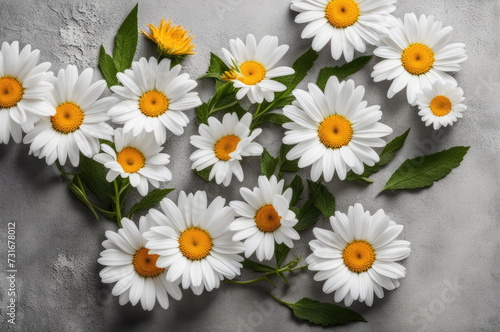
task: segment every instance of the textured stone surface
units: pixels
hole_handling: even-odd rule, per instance
[[[382,207],[396,222],[406,226],[401,237],[412,242],[412,253],[406,261],[407,275],[400,288],[375,301],[372,309],[358,303],[352,306],[370,322],[341,326],[337,331],[496,331],[500,330],[499,245],[499,136],[500,41],[498,37],[500,2],[492,0],[422,0],[418,1],[400,1],[396,15],[401,16],[407,12],[431,14],[454,29],[453,41],[466,42],[469,59],[456,77],[465,92],[469,109],[464,118],[452,127],[435,132],[423,126],[415,108],[408,107],[403,93],[388,101],[385,96],[389,83],[374,84],[369,77],[374,60],[361,72],[352,77],[356,83],[365,85],[369,104],[380,104],[384,113],[383,122],[393,127],[396,135],[412,127],[407,144],[393,163],[374,176],[375,183],[367,187],[333,181],[327,185],[335,194],[339,211],[346,211],[349,205],[359,202],[372,212]],[[154,330],[189,331],[317,331],[324,330],[293,319],[288,309],[276,304],[267,296],[268,284],[243,287],[225,284],[218,290],[196,298],[187,290],[181,302],[173,302],[167,312],[158,307],[152,312],[144,312],[138,307],[120,307],[116,298],[110,296],[111,286],[102,284],[97,274],[101,267],[96,263],[106,229],[117,229],[113,223],[105,220],[95,221],[86,208],[73,198],[54,166],[48,168],[44,162],[28,155],[28,146],[11,144],[0,146],[0,204],[1,236],[0,305],[2,331],[6,326],[6,222],[15,221],[17,226],[18,284],[18,313],[16,329],[20,331],[119,331]],[[133,5],[128,1],[12,1],[0,0],[0,41],[18,40],[41,50],[42,61],[50,61],[54,72],[69,64],[96,69],[98,49],[102,43],[109,51],[117,28]],[[301,40],[299,35],[304,26],[295,24],[288,0],[272,1],[215,0],[209,1],[186,0],[182,1],[139,1],[139,24],[142,29],[166,16],[187,27],[195,37],[198,54],[185,61],[185,70],[195,77],[205,73],[210,51],[221,55],[221,47],[227,47],[229,39],[253,33],[259,38],[267,34],[276,35],[291,48],[281,63],[288,64],[310,46],[310,40]],[[431,188],[419,191],[377,195],[389,176],[404,159],[442,150],[456,145],[470,145],[471,149],[461,166]],[[171,167],[175,179],[167,186],[190,191],[195,188],[207,190],[211,199],[220,194],[229,200],[239,198],[237,181],[230,189],[208,185],[191,172],[188,156],[193,150],[187,138],[196,132],[194,113],[190,112],[191,123],[182,137],[169,136],[165,149],[172,157]],[[311,273],[300,273],[291,278],[292,288],[274,290],[290,303],[305,296],[332,302],[334,297],[322,293],[321,284],[313,281]],[[277,151],[282,129],[269,126],[258,140],[273,153]],[[242,185],[252,187],[256,185],[258,157],[244,161],[245,179]],[[325,48],[306,81],[314,81],[320,67],[334,64]],[[153,44],[140,36],[137,57],[155,55]],[[311,233],[307,231],[293,253],[307,256]],[[203,99],[208,98],[209,85],[202,80],[198,89]],[[95,79],[102,77],[96,70]],[[309,175],[309,168],[301,174]]]

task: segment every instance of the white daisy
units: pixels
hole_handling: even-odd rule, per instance
[[[439,81],[443,83],[456,83],[455,79],[445,72],[457,72],[461,68],[459,64],[467,59],[465,52],[465,45],[461,43],[450,43],[452,28],[448,27],[442,28],[442,22],[434,22],[434,17],[422,15],[418,19],[414,13],[404,15],[404,22],[399,18],[396,26],[390,30],[389,34],[381,38],[380,46],[374,50],[374,55],[386,59],[375,65],[372,76],[375,82],[386,80],[393,80],[387,95],[389,99],[406,87],[407,99],[410,104],[414,105],[416,98],[416,94],[426,88],[431,88],[432,82]]]
[[[462,112],[468,108],[460,103],[465,99],[463,96],[463,90],[452,83],[443,84],[437,80],[432,86],[432,88],[424,88],[422,92],[417,94],[416,103],[420,110],[418,114],[420,115],[426,126],[433,124],[433,128],[436,130],[443,126],[453,125],[458,119],[463,117]]]
[[[324,93],[314,84],[308,84],[309,92],[297,89],[292,92],[296,99],[292,105],[286,106],[283,111],[293,122],[286,123],[282,126],[287,129],[282,143],[289,144],[297,144],[286,155],[287,159],[291,160],[299,158],[298,166],[302,168],[312,165],[311,174],[311,180],[316,181],[323,175],[325,181],[330,181],[336,171],[340,179],[344,180],[347,172],[351,169],[357,174],[363,174],[365,165],[372,166],[379,161],[379,156],[372,148],[377,147],[384,147],[386,143],[380,138],[393,132],[391,128],[379,122],[383,114],[378,105],[367,107],[367,101],[362,101],[365,90],[363,86],[355,87],[354,82],[350,80],[339,83],[337,78],[333,76],[327,82]]]
[[[380,36],[387,33],[389,27],[393,26],[395,19],[391,14],[395,9],[396,0],[292,0],[291,9],[300,13],[295,18],[295,23],[308,23],[300,35],[304,39],[313,38],[312,47],[315,51],[320,51],[331,40],[331,55],[337,61],[343,54],[346,61],[351,62],[354,56],[354,50],[362,53],[366,51],[366,43],[374,45],[378,42]]]
[[[140,194],[144,196],[148,193],[148,182],[155,187],[159,188],[159,182],[171,181],[172,177],[172,173],[166,166],[170,161],[170,156],[164,153],[160,153],[164,148],[157,144],[152,134],[144,132],[134,137],[131,132],[125,134],[121,128],[115,130],[114,137],[115,149],[106,144],[101,144],[101,148],[104,153],[95,154],[94,159],[102,164],[109,169],[106,178],[110,183],[119,175],[123,178],[129,178],[131,185],[137,188]]]
[[[123,227],[116,232],[106,231],[106,239],[102,244],[105,249],[98,260],[100,264],[105,266],[99,274],[103,283],[116,283],[111,294],[119,297],[120,306],[130,302],[134,307],[140,300],[143,310],[152,310],[157,299],[163,310],[169,307],[169,295],[179,301],[182,295],[178,282],[171,282],[166,280],[167,269],[155,266],[159,255],[152,254],[145,247],[146,240],[142,235],[153,226],[145,217],[141,217],[138,228],[131,219],[123,218],[121,222]]]
[[[114,105],[114,99],[109,97],[98,100],[106,86],[105,80],[100,80],[92,84],[93,69],[87,68],[79,75],[76,66],[70,65],[65,69],[61,69],[54,80],[54,89],[46,97],[55,115],[41,117],[33,129],[24,137],[24,143],[31,143],[30,152],[41,159],[44,158],[49,165],[57,160],[61,165],[65,164],[68,157],[73,166],[78,166],[80,152],[85,156],[90,158],[99,152],[99,139],[110,140],[113,133],[112,127],[105,122],[110,118],[105,112]]]
[[[157,143],[162,145],[166,140],[166,129],[177,135],[183,134],[184,128],[190,121],[183,111],[190,110],[202,104],[197,92],[189,92],[197,86],[197,82],[191,79],[188,73],[179,74],[181,70],[181,64],[170,68],[172,60],[164,58],[160,63],[152,56],[149,60],[142,58],[137,62],[132,62],[132,69],[128,69],[123,73],[118,73],[117,78],[123,86],[115,86],[111,87],[115,97],[119,100],[118,104],[110,109],[108,113],[111,117],[113,122],[124,125],[123,128],[125,133],[132,131],[135,137],[143,131],[154,132]]]
[[[214,117],[208,118],[208,125],[202,124],[199,127],[199,135],[194,135],[190,137],[191,144],[199,149],[191,154],[190,159],[193,163],[192,168],[200,171],[208,167],[213,165],[209,177],[211,181],[215,176],[216,184],[223,183],[225,187],[230,184],[233,172],[240,182],[243,181],[244,175],[240,162],[242,157],[251,156],[258,156],[262,154],[264,148],[259,144],[252,141],[263,131],[259,128],[255,129],[252,132],[249,128],[252,120],[252,115],[248,112],[239,120],[236,113],[226,113],[223,118],[222,123]]]
[[[396,239],[403,229],[403,225],[396,225],[381,209],[371,216],[359,203],[349,207],[347,215],[338,211],[330,219],[330,223],[334,232],[314,227],[313,231],[316,238],[309,243],[313,253],[306,258],[309,270],[318,271],[313,278],[317,281],[327,280],[323,286],[323,291],[328,294],[335,291],[334,301],[339,302],[344,299],[346,305],[350,306],[355,299],[364,302],[369,306],[373,304],[374,293],[381,299],[384,295],[383,289],[392,290],[399,287],[399,279],[404,277],[407,269],[395,262],[406,258],[410,253],[410,242]]]
[[[11,136],[16,143],[20,143],[22,139],[22,131],[27,132],[33,128],[33,123],[37,120],[39,116],[50,116],[55,114],[54,108],[53,110],[43,97],[54,87],[48,81],[53,73],[47,71],[51,65],[48,61],[37,65],[40,52],[37,50],[31,51],[31,45],[26,45],[19,53],[19,45],[18,41],[14,41],[11,45],[4,41],[0,50],[0,143],[8,144]]]
[[[278,38],[275,36],[264,36],[258,45],[255,38],[252,34],[248,34],[246,38],[246,44],[239,38],[230,40],[230,51],[224,48],[222,49],[224,54],[227,65],[230,67],[230,71],[224,73],[223,79],[234,82],[234,87],[239,89],[236,96],[240,100],[247,94],[251,103],[262,103],[265,98],[269,102],[274,101],[274,93],[286,90],[286,86],[272,79],[277,77],[294,74],[296,72],[290,67],[282,66],[274,68],[276,64],[288,50],[288,45],[282,45],[278,46]]]
[[[144,236],[147,240],[146,248],[150,249],[150,253],[159,255],[157,267],[168,268],[166,279],[172,282],[181,278],[184,290],[190,287],[197,296],[205,289],[209,291],[220,286],[220,280],[226,278],[231,279],[240,274],[242,257],[238,254],[244,250],[243,243],[231,240],[234,233],[227,228],[234,219],[234,210],[230,207],[224,205],[226,200],[219,196],[208,206],[205,191],[199,191],[194,194],[187,195],[182,191],[179,196],[177,205],[168,198],[163,199],[160,204],[162,212],[151,208],[147,217],[161,226],[152,227]]]
[[[236,241],[245,240],[245,256],[250,257],[255,251],[259,261],[265,259],[269,260],[273,257],[275,249],[275,242],[279,243],[285,243],[289,248],[293,248],[293,240],[301,239],[294,227],[298,221],[293,211],[289,210],[293,192],[290,187],[283,192],[284,180],[278,181],[274,175],[269,179],[265,176],[259,176],[258,181],[259,187],[254,187],[253,192],[247,188],[241,188],[240,193],[245,201],[231,201],[229,206],[233,207],[237,215],[242,216],[230,224],[230,229],[237,232],[232,239]]]

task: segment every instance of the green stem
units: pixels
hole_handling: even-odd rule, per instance
[[[214,108],[209,112],[209,116],[218,111],[231,107],[235,105],[239,102],[239,100],[235,100],[235,101],[221,107]]]
[[[269,282],[274,285],[267,277],[268,277],[275,274],[279,274],[283,272],[292,272],[298,270],[303,269],[308,267],[308,265],[304,265],[296,268],[292,268],[292,269],[286,266],[280,269],[276,269],[275,271],[271,271],[264,274],[260,277],[255,279],[242,281],[232,280],[225,280],[226,282],[234,284],[245,285],[250,284],[264,280],[268,281]]]
[[[273,298],[273,299],[282,304],[286,306],[288,306],[292,305],[292,303],[288,303],[280,299],[271,293],[268,294]]]
[[[125,186],[119,190],[118,188],[118,184],[116,180],[113,181],[115,193],[115,202],[116,220],[117,222],[119,227],[121,228],[122,227],[121,222],[122,217],[121,204],[120,198],[121,194],[126,186]]]
[[[67,180],[69,180],[68,175],[67,177],[68,173],[65,172],[63,166],[58,162],[60,161],[56,160],[56,166],[59,171],[63,177]]]

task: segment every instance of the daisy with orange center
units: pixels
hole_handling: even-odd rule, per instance
[[[103,152],[94,156],[94,160],[99,162],[109,169],[106,178],[110,183],[118,176],[124,178],[128,177],[132,186],[137,188],[140,194],[144,196],[148,193],[148,182],[154,187],[158,188],[161,182],[171,181],[172,177],[172,173],[166,166],[170,161],[170,155],[162,153],[163,147],[157,144],[152,134],[142,133],[137,136],[133,136],[132,133],[124,133],[122,129],[116,129],[114,135],[114,140],[115,148],[103,143],[101,146]]]
[[[170,282],[166,280],[167,270],[156,265],[159,256],[151,253],[149,249],[145,248],[146,240],[142,235],[156,224],[141,216],[138,228],[133,221],[126,218],[121,219],[122,228],[116,232],[106,231],[106,239],[103,243],[105,250],[101,252],[101,257],[97,260],[100,264],[105,266],[99,274],[103,283],[116,283],[112,291],[113,296],[119,296],[119,305],[124,305],[129,302],[134,306],[140,301],[143,309],[149,311],[153,309],[157,300],[163,309],[167,309],[169,305],[169,295],[176,300],[181,300],[182,294],[178,282]]]
[[[275,242],[279,244],[284,243],[291,249],[294,245],[292,240],[299,240],[300,236],[294,228],[298,221],[294,212],[289,209],[293,193],[291,188],[284,190],[284,179],[278,182],[276,177],[272,175],[269,180],[266,176],[260,176],[258,180],[259,186],[254,188],[252,192],[249,188],[241,188],[240,193],[245,201],[234,201],[230,202],[230,206],[234,208],[236,213],[239,217],[230,225],[230,229],[236,232],[232,239],[237,241],[244,240],[245,248],[245,256],[248,258],[255,252],[259,261],[272,259],[275,251]]]
[[[146,248],[150,249],[150,254],[158,255],[157,266],[161,268],[167,268],[166,280],[172,282],[181,280],[183,289],[191,288],[196,295],[200,295],[205,288],[208,292],[220,286],[220,281],[225,278],[231,279],[240,274],[243,258],[239,255],[243,250],[242,242],[231,240],[234,233],[230,231],[229,226],[234,220],[234,213],[233,209],[225,205],[225,199],[219,196],[209,204],[206,193],[202,191],[187,195],[182,191],[179,196],[177,205],[167,197],[160,202],[161,211],[152,208],[147,215],[148,220],[159,225],[154,227],[143,235],[147,238]]]
[[[348,307],[353,301],[358,300],[365,303],[369,306],[373,305],[374,294],[381,299],[384,295],[384,289],[391,290],[399,287],[399,279],[405,277],[405,267],[395,262],[406,258],[410,253],[410,242],[396,239],[403,229],[403,225],[398,225],[394,222],[381,210],[372,215],[359,204],[349,207],[347,215],[337,211],[330,219],[330,224],[333,231],[317,228],[313,230],[316,239],[309,243],[313,253],[307,257],[308,268],[313,271],[320,271],[315,275],[314,280],[319,281],[326,280],[323,286],[323,291],[328,294],[335,292],[334,301],[339,302],[343,300]]]
[[[177,26],[173,25],[171,21],[163,18],[162,19],[158,27],[151,24],[147,24],[151,31],[150,35],[141,29],[141,33],[157,44],[159,53],[164,56],[168,57],[179,56],[184,56],[196,53],[194,51],[195,46],[193,43],[193,38],[185,28],[179,25]]]
[[[278,46],[278,38],[274,36],[266,36],[258,43],[253,35],[249,34],[246,38],[246,44],[239,38],[230,40],[230,50],[223,48],[226,63],[231,70],[224,73],[221,78],[234,83],[234,87],[239,89],[236,96],[240,100],[247,95],[251,103],[262,103],[264,99],[270,102],[274,100],[274,93],[286,90],[285,85],[272,79],[274,78],[293,74],[295,72],[292,68],[284,66],[274,68],[276,64],[288,50],[288,45],[282,45]]]
[[[191,136],[191,144],[199,149],[192,153],[190,158],[193,163],[191,168],[200,171],[208,167],[212,166],[209,177],[210,181],[215,178],[216,184],[230,185],[233,173],[241,183],[243,180],[244,176],[240,161],[243,157],[252,156],[258,156],[262,154],[263,150],[261,145],[252,141],[263,131],[259,128],[252,131],[249,129],[252,119],[252,114],[246,113],[240,120],[235,113],[229,113],[224,115],[222,122],[214,117],[208,118],[208,125],[202,123],[199,128],[199,135],[195,135]]]

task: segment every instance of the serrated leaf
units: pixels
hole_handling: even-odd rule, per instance
[[[282,172],[290,172],[294,173],[299,171],[300,169],[298,166],[298,159],[294,160],[291,161],[286,158],[286,154],[291,150],[292,146],[291,146],[283,144],[282,145],[280,149],[279,156],[280,163],[279,161],[279,176],[281,177]]]
[[[106,180],[106,170],[102,164],[90,158],[80,155],[80,164],[79,166],[82,172],[80,175],[82,181],[97,197],[105,206],[109,206],[111,202],[110,196],[114,195],[114,188],[112,184]]]
[[[155,189],[151,191],[138,202],[132,206],[128,214],[128,218],[131,219],[135,213],[145,210],[159,203],[167,195],[175,189]]]
[[[276,270],[273,267],[266,265],[247,259],[245,259],[242,263],[243,267],[251,269],[256,272],[273,272]]]
[[[235,106],[239,102],[236,98],[236,91],[234,87],[232,82],[228,82],[216,89],[214,96],[200,106],[195,109],[196,117],[198,124],[202,123],[207,124],[208,118],[216,112]]]
[[[93,214],[96,220],[100,219],[99,218],[93,206],[88,199],[83,184],[80,179],[79,175],[75,175],[71,181],[68,186],[70,191],[74,194],[74,196],[87,206],[89,209]]]
[[[193,172],[203,179],[208,182],[210,182],[209,177],[211,170],[213,166],[210,166],[200,171],[193,169]]]
[[[279,268],[280,268],[283,262],[287,256],[290,250],[290,249],[286,244],[282,243],[280,244],[276,244],[275,247],[275,251],[276,267]]]
[[[307,200],[299,211],[297,215],[298,222],[293,228],[298,231],[303,231],[313,226],[318,220],[321,213],[319,209],[314,206],[314,202],[311,200]]]
[[[325,327],[339,325],[354,321],[366,322],[366,320],[359,314],[352,310],[336,305],[328,303],[324,303],[307,298],[303,298],[296,303],[288,304],[288,305],[292,310],[295,317],[308,321],[313,324],[325,326]]]
[[[329,67],[325,67],[321,69],[318,76],[317,83],[318,87],[323,91],[328,80],[332,76],[336,76],[340,82],[341,81],[346,79],[349,76],[355,73],[361,69],[371,60],[373,56],[361,56],[348,63],[341,66]]]
[[[280,125],[291,121],[288,117],[283,114],[277,113],[267,113],[260,117],[258,125],[259,124],[268,122]]]
[[[433,154],[406,160],[395,172],[387,182],[383,190],[396,189],[417,189],[432,186],[434,182],[446,176],[455,168],[459,166],[470,147],[461,146],[457,146],[452,148]]]
[[[122,72],[126,69],[130,68],[136,51],[138,39],[138,20],[137,16],[138,12],[138,4],[135,6],[124,20],[117,33],[114,46],[113,57],[116,68],[118,72]]]
[[[261,156],[261,171],[262,175],[264,175],[269,178],[273,175],[276,169],[276,167],[278,163],[278,158],[273,158],[267,150],[265,148]]]
[[[294,207],[298,203],[301,198],[302,193],[304,188],[303,182],[300,176],[296,175],[292,181],[289,187],[292,188],[293,192],[292,198],[290,204],[290,206]]]
[[[225,71],[228,71],[229,69],[228,67],[222,59],[215,54],[214,53],[210,53],[210,64],[206,74],[197,79],[209,77],[219,79]]]
[[[396,154],[403,146],[410,131],[410,127],[406,132],[399,136],[395,138],[387,144],[380,154],[380,161],[373,166],[365,166],[364,172],[359,175],[354,173],[352,170],[347,173],[346,180],[353,181],[372,183],[372,181],[368,177],[373,174],[379,171],[382,167],[386,165],[393,159]]]
[[[99,67],[105,79],[108,86],[109,87],[119,84],[117,77],[118,70],[117,70],[114,62],[112,57],[108,54],[106,52],[103,46],[101,45],[99,53]]]
[[[236,113],[237,115],[240,119],[247,113],[249,113],[238,103],[235,104],[222,110],[223,113]]]
[[[308,180],[309,187],[310,191],[310,195],[314,205],[323,215],[326,221],[334,214],[335,210],[335,198],[333,194],[329,192],[327,188],[324,185],[316,183],[310,180]]]

